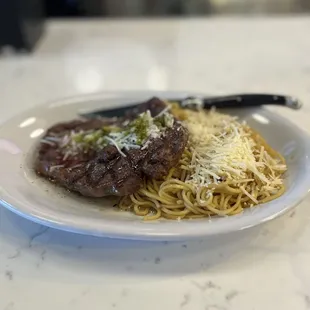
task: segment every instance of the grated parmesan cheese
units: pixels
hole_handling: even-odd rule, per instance
[[[269,155],[264,151],[261,156],[255,156],[256,144],[246,129],[246,124],[237,122],[237,118],[211,110],[209,113],[188,111],[184,125],[188,128],[190,135],[190,144],[192,155],[192,160],[190,164],[190,168],[193,172],[187,182],[199,187],[213,184],[217,184],[227,179],[233,180],[248,179],[248,172],[252,172],[262,183],[264,187],[274,188],[282,181],[271,176],[267,176],[260,172],[265,166],[266,159]],[[273,159],[272,169],[284,169],[285,165],[280,164]],[[253,197],[243,188],[244,193],[249,196],[252,201],[256,203],[256,199]]]
[[[168,113],[169,107],[167,107],[155,117],[153,118],[149,110],[139,115],[138,118],[131,123],[127,124],[130,130],[122,130],[124,131],[110,133],[105,139],[114,144],[122,156],[127,156],[120,150],[125,149],[127,150],[132,149],[143,149],[147,148],[152,138],[153,139],[158,138],[164,134],[166,128],[173,126],[174,119],[172,115]],[[135,122],[143,120],[143,131],[145,131],[144,135],[139,137],[139,133],[135,127]],[[160,126],[158,122],[155,121],[159,118],[163,118],[164,125]]]

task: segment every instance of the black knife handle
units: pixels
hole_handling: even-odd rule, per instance
[[[300,109],[302,105],[300,101],[294,97],[288,96],[279,95],[263,94],[241,94],[239,95],[221,96],[206,98],[193,97],[189,97],[185,99],[180,102],[183,107],[190,106],[200,106],[205,109],[209,109],[213,107],[218,108],[233,108],[252,107],[266,105],[274,105],[285,106],[294,109]]]

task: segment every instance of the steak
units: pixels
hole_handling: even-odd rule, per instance
[[[86,132],[102,129],[103,126],[119,125],[128,119],[134,119],[139,114],[149,110],[153,117],[164,111],[166,104],[158,98],[153,98],[133,111],[129,112],[125,119],[106,119],[74,120],[69,122],[56,124],[48,130],[39,144],[35,164],[35,169],[37,173],[70,190],[78,192],[84,196],[95,197],[101,197],[111,195],[122,196],[131,194],[137,191],[142,186],[144,177],[161,179],[166,176],[171,168],[177,165],[188,141],[188,132],[176,119],[172,126],[165,128],[164,134],[153,138],[149,138],[147,144],[138,147],[119,150],[113,143],[107,145],[99,149],[92,147],[72,153],[69,147],[62,147],[70,135],[81,131]]]

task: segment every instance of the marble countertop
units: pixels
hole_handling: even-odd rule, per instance
[[[0,310],[66,309],[121,310],[147,309],[152,310],[164,309],[227,310],[273,310],[310,309],[310,197],[295,210],[263,226],[237,233],[183,243],[156,243],[103,239],[72,234],[51,229],[32,223],[0,207]],[[60,97],[106,90],[192,90],[215,94],[237,92],[268,92],[293,94],[301,98],[306,103],[302,112],[293,112],[287,109],[273,108],[310,133],[310,41],[308,37],[310,22],[308,17],[246,19],[228,18],[134,21],[52,21],[47,25],[46,34],[35,53],[31,55],[3,55],[0,59],[0,122],[21,110]]]

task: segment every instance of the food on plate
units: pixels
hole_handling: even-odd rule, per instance
[[[48,178],[70,190],[78,192],[84,196],[99,197],[110,195],[122,196],[118,204],[119,209],[131,211],[147,220],[154,220],[160,218],[176,219],[232,215],[240,213],[246,208],[252,207],[279,197],[284,192],[283,175],[287,168],[283,157],[269,146],[263,138],[245,123],[232,116],[220,113],[214,110],[209,111],[184,109],[173,103],[167,103],[157,98],[152,98],[123,117],[110,119],[101,118],[88,120],[76,120],[55,125],[48,130],[39,145],[35,166],[37,173]]]
[[[283,157],[269,146],[264,139],[244,122],[239,122],[237,118],[214,111],[193,111],[186,109],[181,109],[172,103],[170,112],[177,118],[181,120],[182,124],[189,132],[189,140],[181,159],[176,167],[172,168],[167,176],[162,180],[145,178],[143,185],[136,193],[121,199],[119,207],[124,210],[131,210],[136,214],[142,216],[147,220],[154,220],[162,217],[170,219],[196,218],[216,215],[221,216],[234,215],[240,213],[246,208],[270,201],[278,197],[284,193],[283,175],[287,168]]]

